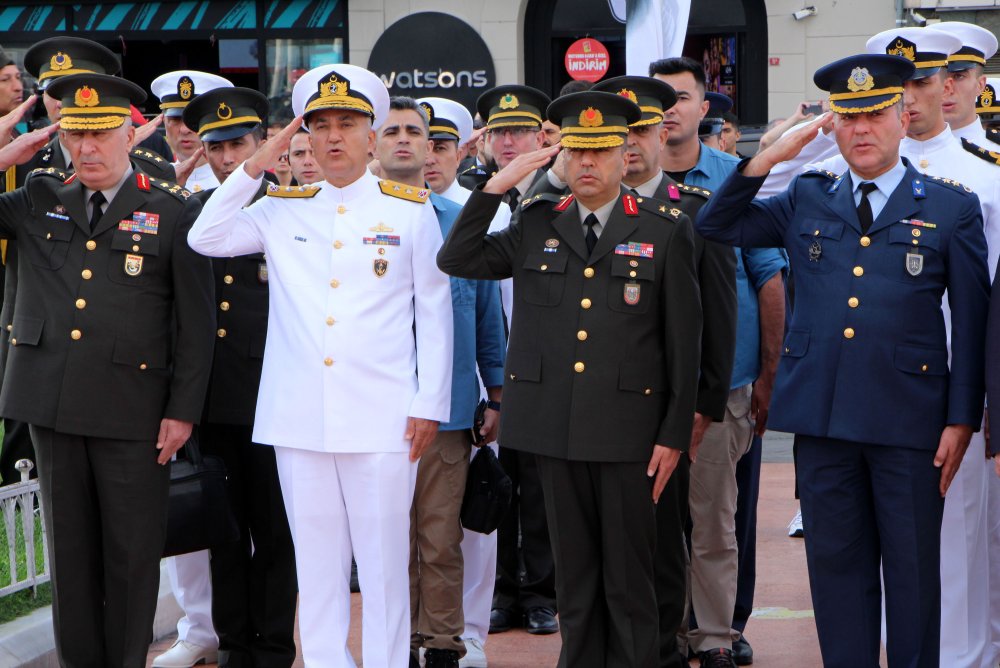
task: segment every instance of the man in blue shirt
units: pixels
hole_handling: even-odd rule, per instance
[[[752,652],[742,636],[742,628],[733,629],[739,557],[735,520],[737,505],[737,464],[750,449],[754,433],[763,434],[784,324],[784,294],[782,274],[788,264],[779,249],[736,249],[737,338],[730,395],[724,422],[713,423],[709,417],[697,413],[689,455],[691,459],[689,505],[692,522],[691,549],[691,605],[699,627],[688,632],[688,644],[699,654],[703,666],[728,668],[734,664],[733,650],[736,645],[741,664],[752,660]],[[710,104],[705,100],[705,76],[701,65],[689,58],[669,58],[651,63],[649,74],[673,86],[678,102],[664,113],[664,125],[668,131],[666,150],[661,155],[661,166],[675,181],[714,190],[735,170],[740,159],[700,144],[697,129]]]
[[[411,514],[410,602],[411,614],[411,666],[416,664],[418,648],[424,648],[428,668],[456,668],[466,649],[461,637],[464,630],[463,606],[463,563],[461,545],[463,534],[459,516],[465,487],[471,443],[469,434],[479,396],[477,367],[491,401],[481,431],[486,443],[495,440],[506,350],[500,303],[500,294],[495,282],[451,278],[454,326],[454,355],[450,422],[441,425],[435,440],[420,459]],[[429,146],[429,118],[414,99],[398,97],[391,99],[389,117],[380,129],[375,152],[386,178],[423,189],[423,170]],[[430,197],[444,237],[448,233],[462,206],[432,193]]]

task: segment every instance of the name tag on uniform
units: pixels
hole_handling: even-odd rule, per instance
[[[646,243],[628,242],[629,243],[617,245],[613,254],[646,258],[651,259],[654,257],[654,245]]]
[[[150,213],[138,211],[133,213],[132,219],[121,220],[117,229],[132,232],[148,234],[154,235],[158,234],[158,229],[159,215],[154,213]]]

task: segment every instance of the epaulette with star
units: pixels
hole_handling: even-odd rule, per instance
[[[802,173],[803,176],[814,176],[825,177],[831,179],[837,179],[839,175],[831,171],[823,169],[815,168],[811,168]]]
[[[151,178],[141,172],[137,172],[138,186],[141,190],[149,190],[150,185],[155,187],[182,200],[186,200],[191,196],[190,192],[178,184],[163,180]]]
[[[995,143],[1000,144],[1000,129],[994,128],[990,128],[986,130],[987,138],[991,141]]]
[[[477,164],[473,164],[466,168],[466,169],[459,173],[459,176],[467,175],[475,173],[486,174],[485,170],[483,170],[481,166]]]
[[[565,200],[570,196],[566,195],[560,195],[552,193],[540,193],[521,200],[520,205],[522,210],[527,208],[538,202],[548,202],[558,204]]]
[[[29,176],[42,175],[49,176],[56,178],[65,182],[69,176],[67,172],[51,167],[46,168],[40,167],[34,169],[29,172]]]
[[[925,178],[929,179],[937,183],[941,183],[950,187],[957,191],[962,191],[967,193],[971,193],[974,191],[969,187],[964,185],[952,179],[942,177],[926,175]]]
[[[712,193],[708,190],[703,188],[688,185],[680,183],[675,184],[679,190],[684,193],[698,195],[706,199],[710,197]]]
[[[638,209],[652,213],[660,217],[675,221],[679,221],[684,214],[680,209],[656,199],[626,194],[623,199],[626,215],[638,215]]]
[[[991,164],[1000,165],[1000,153],[989,150],[974,143],[963,137],[961,141],[963,149],[981,159]]]
[[[168,162],[157,153],[138,147],[134,147],[131,153],[132,157],[143,158],[159,164]]]
[[[385,179],[379,181],[380,190],[385,195],[391,196],[410,201],[421,203],[425,202],[429,197],[430,191],[426,189],[421,189],[391,180]]]
[[[266,190],[266,196],[284,198],[313,198],[322,188],[314,185],[290,186],[282,186],[268,182]]]

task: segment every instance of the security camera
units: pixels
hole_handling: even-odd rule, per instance
[[[922,15],[916,11],[911,9],[910,12],[910,16],[912,20],[917,26],[922,27],[926,26],[928,22],[927,18]]]
[[[797,11],[793,12],[793,18],[798,21],[803,20],[811,16],[815,16],[817,13],[815,6],[807,6]]]

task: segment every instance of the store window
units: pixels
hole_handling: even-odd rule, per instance
[[[272,120],[287,122],[294,117],[291,105],[291,95],[294,84],[306,71],[321,65],[343,63],[344,59],[343,39],[283,39],[266,40],[266,66],[265,93],[269,99]]]

